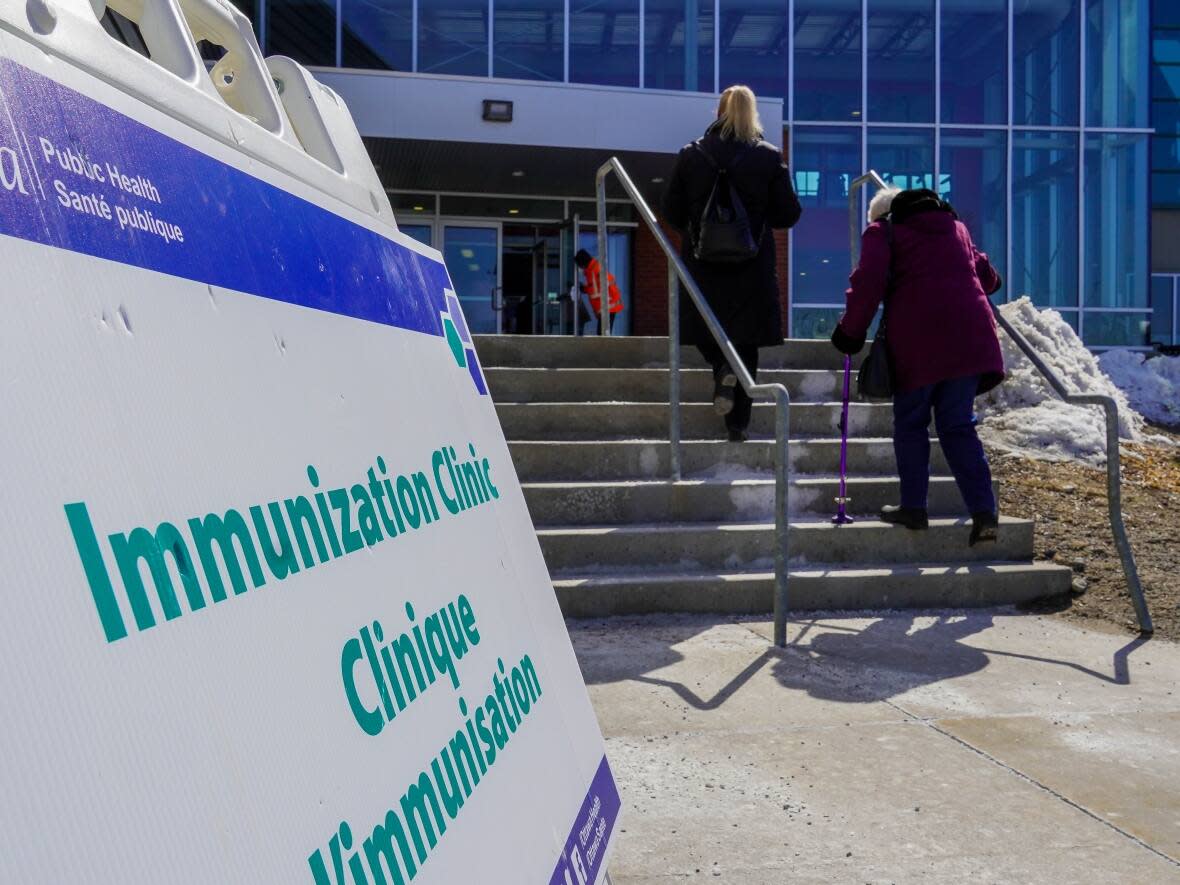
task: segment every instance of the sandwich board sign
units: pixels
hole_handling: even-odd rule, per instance
[[[221,139],[110,81],[130,51],[107,38],[87,0],[32,21],[42,4],[3,0],[0,7],[0,257],[5,320],[0,325],[0,551],[4,609],[0,672],[0,882],[359,884],[483,882],[582,885],[603,881],[620,808],[619,795],[474,347],[441,258],[380,218],[241,148],[270,134],[224,107],[238,143]],[[147,5],[180,12],[186,5],[152,0]],[[166,89],[198,91],[175,77]],[[340,141],[360,145],[353,127]]]

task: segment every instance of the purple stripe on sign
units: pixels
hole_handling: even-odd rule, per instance
[[[621,808],[621,800],[605,755],[591,783],[582,806],[574,822],[569,836],[550,881],[550,885],[594,885],[604,868],[607,847],[613,834]]]

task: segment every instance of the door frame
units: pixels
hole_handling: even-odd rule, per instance
[[[492,299],[496,321],[495,334],[500,334],[503,329],[503,307],[502,300],[503,246],[503,234],[501,221],[475,219],[462,217],[443,216],[436,219],[434,232],[439,252],[446,258],[446,232],[448,227],[465,228],[491,229],[496,232],[496,276]]]

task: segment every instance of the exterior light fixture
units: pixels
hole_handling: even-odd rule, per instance
[[[651,179],[651,183],[656,184],[661,184],[666,180],[662,177],[654,177]]]
[[[510,208],[507,212],[511,215],[518,215],[520,211],[518,208]]]
[[[424,211],[425,207],[421,205],[417,205],[413,206],[413,211],[418,212],[420,212]]]
[[[511,175],[515,178],[521,178],[525,176],[525,171],[519,169],[512,171]]]
[[[482,105],[482,120],[490,122],[512,122],[513,118],[513,102],[504,100],[483,100]]]

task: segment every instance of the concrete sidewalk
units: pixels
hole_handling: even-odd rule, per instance
[[[792,621],[786,651],[770,647],[771,625],[763,621],[701,616],[664,616],[571,623],[571,633],[607,742],[608,754],[627,806],[612,866],[615,885],[653,885],[690,879],[744,883],[1180,883],[1180,646],[1085,629],[1054,618],[975,611],[925,616],[912,614]]]

